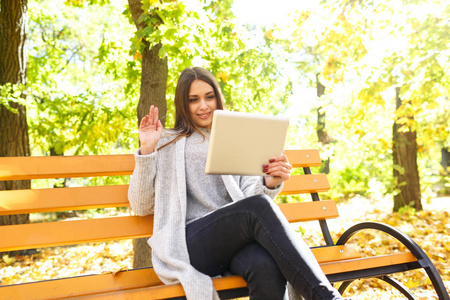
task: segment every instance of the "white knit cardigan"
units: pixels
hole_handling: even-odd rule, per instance
[[[133,211],[138,215],[148,215],[155,211],[153,235],[148,242],[152,249],[152,260],[154,269],[159,278],[166,284],[181,283],[189,300],[202,300],[219,299],[218,295],[214,288],[210,277],[196,270],[190,263],[185,236],[186,210],[187,205],[186,192],[185,165],[185,147],[186,137],[182,139],[148,155],[139,155],[139,150],[135,154],[136,165],[131,179],[128,193],[128,197]],[[280,191],[282,186],[272,190],[265,187],[261,176],[240,176],[222,175],[223,181],[229,194],[234,202],[250,196],[260,194],[266,194],[273,199]],[[170,131],[166,131],[156,147],[163,145],[174,138]]]

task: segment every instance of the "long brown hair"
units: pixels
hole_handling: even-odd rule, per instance
[[[158,150],[175,142],[184,137],[189,137],[194,131],[198,131],[202,135],[204,134],[196,127],[189,110],[189,94],[191,83],[195,80],[201,80],[212,86],[217,102],[217,109],[224,110],[224,99],[219,85],[216,79],[212,73],[205,69],[200,67],[193,67],[183,70],[178,80],[176,89],[174,102],[175,106],[175,124],[174,129],[177,135],[175,139],[159,148]]]

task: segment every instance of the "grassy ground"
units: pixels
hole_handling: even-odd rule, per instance
[[[379,221],[395,226],[411,236],[427,253],[433,261],[443,278],[448,289],[450,285],[450,232],[450,197],[442,197],[433,199],[427,203],[423,203],[425,211],[417,213],[410,211],[402,213],[392,213],[392,199],[381,199],[373,200],[362,198],[355,198],[339,204],[340,218],[329,221],[329,226],[334,235],[335,239],[350,226],[362,221]],[[122,269],[131,269],[132,263],[132,245],[131,241],[89,244],[72,247],[59,247],[43,249],[36,253],[28,255],[11,257],[3,256],[0,260],[0,285],[4,285],[88,274],[96,274],[108,272],[116,272]],[[345,293],[353,299],[405,299],[401,295],[379,280],[362,280],[354,282]],[[402,247],[382,234],[373,231],[358,235],[350,241],[368,255],[379,254],[402,250]],[[422,271],[411,271],[406,274],[398,275],[394,277],[412,289],[419,299],[437,299],[429,281]],[[302,237],[311,245],[316,245],[324,243],[318,237],[318,225],[311,223],[293,224],[299,232],[303,232]]]

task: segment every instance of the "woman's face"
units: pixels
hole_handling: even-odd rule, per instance
[[[217,99],[214,91],[211,85],[201,80],[196,79],[191,83],[189,93],[189,108],[192,119],[197,127],[202,128],[211,128],[212,124],[213,114],[217,107]]]

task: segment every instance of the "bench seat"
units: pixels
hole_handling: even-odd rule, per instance
[[[338,289],[342,294],[352,281],[359,278],[375,277],[390,283],[411,300],[415,298],[408,289],[388,276],[394,273],[421,268],[426,271],[432,282],[440,299],[449,300],[448,294],[436,269],[422,249],[408,237],[395,229],[379,223],[363,223],[355,225],[345,232],[337,242],[333,241],[326,220],[339,217],[336,202],[319,200],[318,193],[331,189],[326,174],[311,174],[311,167],[319,166],[321,161],[318,151],[314,149],[286,150],[286,154],[294,168],[302,168],[304,174],[291,176],[283,188],[282,195],[311,194],[312,201],[279,204],[281,210],[289,222],[318,221],[322,230],[325,246],[311,248],[321,267],[331,282],[343,282]],[[165,285],[158,279],[152,268],[145,268],[104,274],[79,276],[75,277],[4,286],[0,286],[0,299],[64,299],[68,298],[131,299],[182,299],[184,294],[181,284]],[[0,226],[0,252],[89,243],[151,237],[153,230],[153,215],[143,217],[129,215],[125,216]],[[120,207],[129,207],[127,196],[128,184],[119,185],[74,187],[4,191],[0,191],[0,216],[8,215]],[[91,177],[106,176],[126,176],[132,174],[134,167],[134,155],[99,155],[95,156],[51,157],[14,157],[0,158],[0,180],[16,180]],[[347,242],[355,233],[367,229],[381,230],[397,238],[410,251],[371,257],[366,257]],[[213,279],[215,287],[224,298],[230,298],[247,295],[246,283],[239,275]]]
[[[163,285],[151,267],[137,270],[121,271],[115,274],[111,273],[98,275],[90,275],[54,280],[43,281],[35,283],[28,283],[6,286],[2,288],[2,299],[34,299],[35,295],[45,294],[46,298],[55,299],[69,297],[97,296],[103,299],[115,299],[122,298],[121,294],[126,293],[129,298],[138,299],[142,298],[149,299],[163,299],[183,296],[184,292],[180,285]],[[413,262],[418,260],[409,252],[366,258],[360,258],[358,253],[351,246],[331,246],[312,249],[323,270],[327,274],[339,273]],[[218,291],[232,289],[246,288],[246,283],[239,275],[214,279],[214,285]]]

